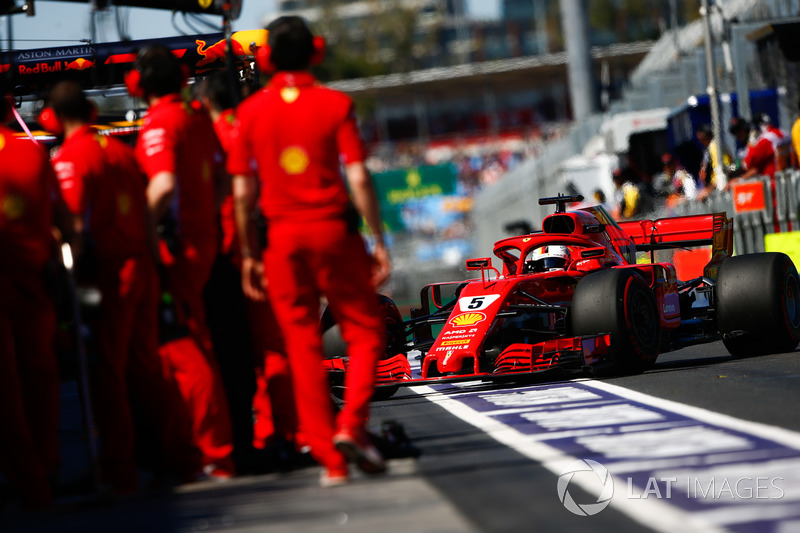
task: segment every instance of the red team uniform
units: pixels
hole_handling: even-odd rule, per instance
[[[362,239],[348,214],[352,208],[347,189],[340,171],[340,154],[346,163],[364,161],[365,151],[358,134],[352,101],[345,94],[325,88],[307,71],[277,72],[266,87],[240,104],[237,114],[240,124],[239,138],[229,155],[228,172],[233,175],[251,175],[252,161],[257,166],[260,185],[259,204],[268,221],[268,246],[264,256],[269,298],[285,336],[301,429],[315,459],[333,473],[346,472],[346,459],[335,449],[332,439],[335,432],[345,428],[363,428],[368,412],[378,358],[384,348],[384,329],[382,316],[371,283],[371,262]],[[332,410],[326,374],[320,365],[322,349],[319,327],[319,302],[322,295],[326,296],[347,344],[350,361],[347,374],[345,404],[336,419]]]
[[[0,125],[0,248],[4,256],[0,264],[0,391],[0,426],[4,429],[0,441],[0,468],[27,505],[46,508],[52,500],[49,478],[58,472],[58,417],[59,383],[58,367],[54,352],[55,314],[50,296],[45,289],[45,267],[53,252],[52,228],[54,207],[59,195],[58,184],[45,152],[31,141],[16,138],[10,129]]]
[[[177,248],[169,252],[162,244],[162,259],[167,268],[168,287],[180,311],[186,311],[184,318],[201,351],[197,350],[193,343],[185,340],[162,347],[162,356],[179,386],[190,411],[196,444],[202,452],[204,466],[216,466],[232,473],[231,453],[233,449],[230,418],[226,399],[212,350],[206,323],[202,293],[211,271],[218,247],[218,232],[216,222],[216,171],[223,159],[220,146],[207,113],[196,110],[184,102],[179,94],[169,94],[159,98],[149,109],[137,142],[136,151],[137,159],[150,179],[162,172],[172,172],[176,177],[176,191],[168,213],[176,223]]]
[[[172,464],[190,461],[192,457],[186,450],[187,435],[180,433],[177,406],[168,402],[173,401],[162,374],[158,350],[158,278],[147,240],[145,178],[138,166],[132,148],[115,139],[99,135],[90,125],[84,125],[66,138],[53,160],[65,201],[72,212],[83,217],[92,242],[97,270],[97,283],[102,295],[102,317],[98,326],[99,357],[94,384],[97,421],[103,440],[100,456],[104,478],[122,492],[135,491],[137,484],[137,473],[134,458],[134,429],[129,398],[132,393],[150,420],[154,420],[168,459]]]

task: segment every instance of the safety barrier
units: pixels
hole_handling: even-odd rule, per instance
[[[774,197],[769,176],[761,176],[745,179],[739,179],[731,181],[729,190],[712,192],[704,201],[687,201],[676,206],[673,213],[659,213],[658,216],[703,214],[723,211],[734,218],[734,246],[737,254],[761,252],[765,251],[764,240],[765,235],[800,230],[800,207],[798,203],[800,196],[800,169],[776,172],[774,182],[775,186]]]

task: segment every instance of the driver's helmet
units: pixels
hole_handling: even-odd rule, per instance
[[[550,245],[539,248],[535,251],[528,262],[528,270],[531,272],[546,272],[554,270],[565,270],[571,261],[571,257],[568,247],[561,245]]]

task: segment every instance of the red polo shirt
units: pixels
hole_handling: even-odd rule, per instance
[[[148,109],[136,146],[136,157],[149,179],[161,172],[167,171],[175,174],[177,188],[171,209],[176,217],[181,235],[199,243],[212,238],[216,242],[216,190],[215,175],[218,167],[223,164],[222,151],[207,113],[193,108],[184,102],[179,94],[171,94],[162,97]]]
[[[256,164],[261,182],[260,203],[267,219],[302,223],[311,220],[321,220],[341,217],[349,204],[349,195],[341,173],[341,162],[348,163],[363,161],[366,152],[358,133],[353,104],[349,96],[323,86],[308,72],[281,72],[274,75],[266,88],[252,95],[238,106],[237,117],[239,121],[239,138],[232,146],[228,161],[228,170],[231,175],[252,174],[252,162]]]
[[[132,148],[117,139],[100,135],[88,125],[81,128],[66,140],[53,158],[53,163],[65,201],[72,212],[84,216],[86,226],[94,241],[97,255],[101,257],[128,257],[147,253],[146,226],[146,205],[145,194],[146,180],[138,165]]]
[[[776,162],[775,149],[773,144],[766,136],[760,135],[755,144],[750,146],[744,159],[744,165],[746,169],[756,168],[758,175],[767,175],[773,178],[776,170]]]
[[[0,125],[0,222],[0,248],[2,255],[0,262],[0,272],[42,268],[52,254],[53,238],[51,232],[54,206],[60,194],[55,176],[45,151],[29,140],[15,137],[14,131]]]
[[[225,254],[235,251],[236,244],[236,226],[234,210],[234,203],[232,194],[227,194],[223,200],[220,207],[220,228],[222,232],[221,241],[221,252]],[[229,109],[222,112],[213,125],[218,138],[225,153],[229,153],[232,145],[235,141],[237,123],[235,114],[233,110]]]

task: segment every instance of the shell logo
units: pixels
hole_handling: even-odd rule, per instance
[[[298,87],[286,87],[281,89],[280,94],[283,101],[290,104],[297,100],[300,93]]]
[[[463,327],[472,326],[486,319],[486,315],[481,312],[468,312],[456,316],[449,321],[450,325],[454,327]]]
[[[422,179],[420,173],[416,170],[412,170],[407,173],[406,180],[407,183],[410,188],[416,188],[420,186]]]
[[[301,147],[295,146],[290,146],[282,151],[279,158],[280,166],[290,175],[302,174],[307,168],[309,164],[309,158],[306,152]]]

